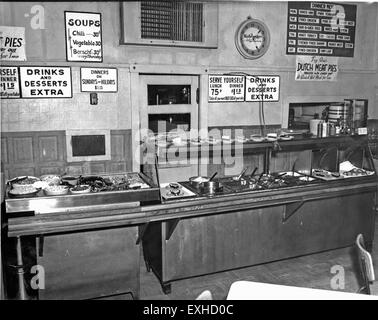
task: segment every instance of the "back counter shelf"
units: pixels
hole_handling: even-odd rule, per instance
[[[353,245],[357,233],[362,233],[370,247],[373,239],[376,207],[377,178],[365,136],[344,136],[318,139],[296,139],[292,141],[279,142],[279,148],[275,143],[247,144],[242,153],[245,165],[259,168],[257,175],[286,171],[295,170],[311,176],[312,169],[338,171],[341,162],[349,161],[357,167],[373,173],[369,175],[345,178],[339,177],[331,180],[317,179],[315,183],[283,186],[271,189],[238,191],[208,196],[198,193],[195,197],[171,201],[161,201],[141,206],[114,208],[111,203],[95,204],[88,210],[61,211],[13,218],[8,214],[7,229],[8,238],[16,243],[11,254],[16,255],[14,248],[22,248],[23,258],[44,266],[46,279],[51,286],[33,294],[41,299],[92,298],[132,291],[134,298],[139,298],[140,248],[148,270],[153,271],[160,281],[164,292],[169,293],[174,280],[263,263]],[[157,185],[158,172],[154,165],[143,166],[143,172]],[[230,178],[220,171],[220,179]],[[209,171],[215,170],[210,160]],[[26,242],[36,245],[27,247]],[[221,163],[216,169],[224,167]],[[66,270],[75,270],[72,274]]]

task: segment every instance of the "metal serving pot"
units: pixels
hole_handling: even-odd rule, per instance
[[[202,187],[204,183],[209,182],[209,178],[207,177],[201,176],[198,176],[194,177],[190,177],[189,180],[190,183],[193,187],[198,188]]]
[[[215,193],[215,192],[223,190],[223,186],[220,182],[216,181],[210,181],[202,183],[201,188],[202,188],[210,193]]]

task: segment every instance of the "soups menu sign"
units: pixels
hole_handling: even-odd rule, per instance
[[[286,53],[294,55],[312,55],[346,57],[353,57],[354,53],[356,24],[356,5],[339,3],[317,2],[294,2],[288,1],[288,8],[287,48]]]
[[[102,62],[103,59],[102,54],[102,30],[101,13],[72,12],[65,11],[66,47],[67,61],[96,62]]]
[[[23,98],[72,98],[71,67],[36,67],[20,67],[21,94]]]

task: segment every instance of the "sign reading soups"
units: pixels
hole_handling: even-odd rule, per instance
[[[0,95],[1,99],[6,98],[20,98],[19,79],[18,67],[6,67],[2,66],[1,68],[0,66]]]
[[[67,61],[98,62],[102,62],[102,48],[101,15],[100,13],[66,12],[65,12],[66,43],[67,57]]]
[[[252,102],[264,101],[271,102],[275,102],[279,101],[280,80],[279,76],[246,76],[246,97],[245,101]]]
[[[20,67],[21,94],[23,98],[68,98],[72,97],[71,72],[71,67]]]
[[[26,61],[25,46],[25,27],[18,27],[0,26],[0,61]]]
[[[117,92],[117,68],[81,68],[81,92],[95,92],[97,91],[102,92]]]
[[[213,75],[209,75],[209,97],[208,102],[231,102],[244,101],[245,81],[243,76],[233,76]]]

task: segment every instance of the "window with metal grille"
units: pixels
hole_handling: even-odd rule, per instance
[[[154,39],[182,41],[202,42],[203,36],[203,32],[202,28],[203,24],[203,4],[201,3],[167,1],[141,1],[141,39]]]

